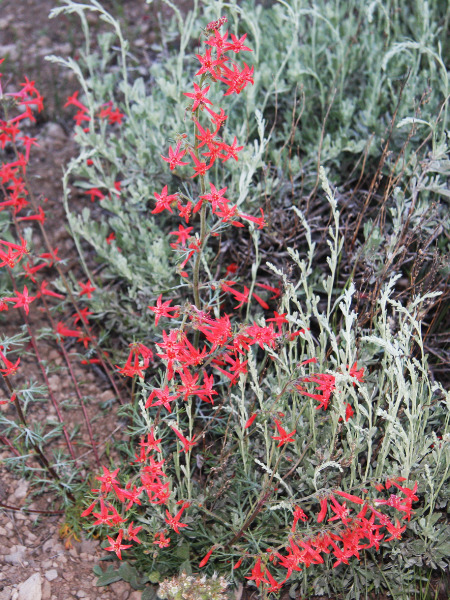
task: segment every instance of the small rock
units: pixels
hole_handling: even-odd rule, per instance
[[[95,552],[99,545],[99,541],[98,540],[94,540],[82,539],[80,546],[80,549],[82,553],[91,553]]]
[[[4,560],[8,563],[14,565],[19,565],[23,563],[24,558],[26,550],[26,547],[21,545],[16,545],[11,548],[10,554],[4,556]]]
[[[85,598],[87,597],[87,593],[83,590],[80,590],[76,592],[76,597],[79,598]]]
[[[47,36],[44,35],[44,36],[41,35],[37,43],[38,46],[42,47],[47,46],[52,44],[51,39]]]
[[[13,588],[11,586],[7,586],[0,591],[0,600],[10,600],[12,597],[13,592]]]
[[[54,375],[48,378],[50,390],[53,392],[60,390],[61,386],[61,381],[59,376],[55,375]]]
[[[50,600],[51,596],[51,585],[49,581],[45,580],[42,587],[42,600]]]
[[[138,591],[134,591],[129,595],[128,600],[141,600],[142,592]]]
[[[12,14],[10,14],[1,19],[0,20],[0,31],[6,29],[6,28],[14,18]]]
[[[58,54],[62,54],[67,55],[72,54],[72,47],[70,43],[64,43],[62,44],[58,44],[56,47]]]
[[[20,584],[18,588],[18,600],[42,600],[42,591],[41,578],[40,573],[35,573],[25,581]]]
[[[64,130],[58,123],[54,122],[50,122],[47,126],[47,131],[46,129],[47,136],[53,140],[57,140],[59,141],[68,139]]]
[[[120,598],[126,593],[129,594],[130,588],[129,584],[123,581],[119,581],[111,584],[110,587],[114,592],[115,597]]]
[[[54,349],[48,353],[48,357],[47,357],[49,361],[54,361],[60,357],[58,350]],[[54,123],[49,123],[47,131],[50,137],[50,127],[54,125],[62,131],[62,129],[58,124]]]
[[[56,569],[52,569],[46,572],[45,571],[45,576],[48,581],[52,581],[58,577],[58,573]]]
[[[26,497],[28,493],[29,486],[29,482],[25,480],[20,480],[16,485],[13,494],[14,495],[16,499],[21,499]]]
[[[19,57],[16,45],[14,44],[8,44],[6,45],[0,45],[0,56],[4,57],[8,56],[10,61],[12,62],[18,60]]]
[[[106,391],[99,395],[99,398],[100,402],[107,402],[115,398],[115,396],[113,392],[109,390]]]

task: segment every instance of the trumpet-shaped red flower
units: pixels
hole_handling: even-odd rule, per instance
[[[180,534],[179,528],[187,527],[187,524],[180,523],[180,519],[186,507],[182,505],[182,507],[175,516],[172,516],[168,510],[166,510],[166,516],[165,520],[169,527],[175,531],[175,533]]]
[[[244,45],[244,42],[248,34],[244,34],[241,38],[237,38],[237,36],[231,34],[232,42],[225,43],[225,51],[232,51],[236,53],[243,51],[252,51],[250,48]]]
[[[211,167],[212,163],[209,164],[209,165],[205,162],[199,161],[198,159],[192,150],[188,150],[194,162],[194,167],[195,173],[191,177],[195,177],[199,175],[204,176],[205,175],[207,170]]]
[[[179,452],[184,451],[186,454],[193,447],[197,444],[196,436],[195,436],[190,440],[183,436],[183,435],[175,426],[171,425],[171,428],[180,440],[183,446],[182,450]]]
[[[178,312],[179,306],[173,306],[175,307],[170,306],[172,300],[162,302],[162,293],[158,298],[155,306],[147,306],[156,316],[155,321],[155,325],[158,325],[159,319],[162,317],[174,318],[178,316]],[[177,311],[173,314],[170,314],[170,311]]]
[[[170,170],[174,170],[176,166],[181,166],[189,164],[180,160],[185,154],[187,150],[181,150],[181,141],[177,143],[175,150],[174,151],[170,145],[169,148],[169,157],[160,156],[164,159],[163,160],[169,163]]]
[[[178,398],[179,394],[170,395],[168,385],[163,389],[154,389],[149,396],[145,405],[145,408],[162,405],[171,413],[172,411],[170,403],[174,401]],[[159,399],[155,402],[152,401],[155,397]]]
[[[277,447],[279,447],[289,442],[293,442],[296,441],[292,438],[296,432],[296,430],[291,431],[293,432],[287,433],[285,430],[281,425],[281,423],[277,420],[275,420],[275,424],[277,428],[279,436],[271,436],[273,440],[279,441],[279,443]]]
[[[246,579],[253,580],[258,588],[262,582],[263,583],[269,584],[269,582],[265,577],[265,571],[261,570],[261,559],[259,558],[255,564],[252,569],[251,576],[247,576]]]
[[[160,532],[155,534],[155,541],[152,543],[157,545],[161,548],[169,547],[170,543],[170,538],[166,538],[165,535],[166,529],[165,532]]]
[[[178,194],[174,194],[170,195],[167,194],[168,190],[168,186],[167,185],[162,188],[161,194],[155,193],[154,195],[157,201],[156,206],[151,212],[155,214],[159,213],[165,210],[167,210],[172,213],[174,213],[170,205],[178,200]]]
[[[104,466],[102,466],[103,472],[103,476],[97,477],[95,478],[101,482],[101,492],[109,492],[114,485],[119,485],[119,481],[115,478],[118,474],[120,469],[118,468],[112,472]]]
[[[132,544],[122,544],[123,530],[120,531],[115,541],[111,536],[107,536],[109,542],[110,542],[111,546],[105,548],[105,550],[115,552],[120,561],[121,559],[122,561],[121,550],[126,549],[132,547]]]
[[[198,106],[202,107],[206,104],[213,104],[206,96],[206,95],[210,88],[210,85],[202,89],[194,82],[194,93],[182,93],[190,98],[194,100],[192,107],[192,113],[198,108]]]
[[[26,285],[24,285],[23,293],[17,292],[16,297],[4,297],[2,300],[6,302],[15,302],[15,308],[19,308],[22,307],[27,315],[29,314],[29,304],[36,299],[36,296],[30,296]]]
[[[195,76],[201,75],[205,73],[209,73],[211,75],[215,78],[220,71],[220,67],[229,59],[225,56],[214,59],[211,55],[212,49],[207,49],[204,55],[195,54],[201,64],[201,68],[195,73]]]
[[[80,281],[78,281],[79,286],[81,287],[81,292],[80,290],[79,296],[87,295],[88,299],[90,299],[92,295],[92,293],[96,288],[92,285],[90,281],[89,281],[85,284]]]
[[[4,369],[0,369],[0,373],[1,371],[5,377],[15,374],[19,366],[20,362],[20,358],[19,357],[15,363],[13,363],[6,358],[2,351],[3,347],[0,347],[0,357],[2,360],[6,368]]]

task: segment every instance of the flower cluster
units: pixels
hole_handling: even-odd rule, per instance
[[[73,118],[77,126],[81,126],[82,124],[91,122],[91,118],[89,115],[89,109],[84,103],[79,100],[79,91],[75,91],[73,95],[69,97],[64,105],[64,108],[71,106],[77,107],[77,111]],[[110,124],[121,124],[124,116],[126,116],[117,108],[113,108],[112,102],[108,102],[99,109],[98,116],[101,119],[107,119]],[[88,127],[83,130],[88,131]]]
[[[406,530],[406,525],[402,526],[397,517],[394,523],[387,514],[380,512],[378,507],[382,505],[392,507],[402,514],[402,520],[410,520],[412,512],[412,503],[418,499],[416,495],[417,484],[411,489],[400,485],[404,478],[386,480],[386,490],[392,485],[396,486],[403,496],[393,495],[387,500],[376,498],[361,497],[339,490],[335,490],[320,500],[320,510],[316,519],[317,523],[328,522],[329,526],[325,525],[322,529],[311,535],[312,526],[308,533],[296,532],[297,521],[307,521],[308,517],[301,508],[295,506],[293,523],[288,542],[284,549],[287,554],[282,554],[277,550],[269,547],[266,551],[266,556],[257,558],[250,575],[245,578],[255,582],[258,588],[263,583],[267,592],[278,592],[294,572],[315,564],[324,563],[323,553],[334,557],[333,568],[346,563],[353,557],[360,561],[360,551],[371,548],[379,549],[381,543],[401,538],[402,533]],[[278,583],[268,569],[269,562],[286,570],[285,579]],[[353,515],[346,501],[361,506],[359,512]],[[383,484],[375,484],[376,489],[380,491],[384,488]],[[341,504],[334,496],[340,496],[346,500]],[[239,568],[242,559],[234,566]]]

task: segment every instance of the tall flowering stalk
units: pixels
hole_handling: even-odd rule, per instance
[[[239,37],[220,31],[226,21],[225,17],[206,26],[205,53],[196,55],[200,65],[192,90],[183,93],[191,102],[187,109],[193,128],[193,141],[184,133],[162,158],[173,171],[188,167],[188,179],[199,179],[198,197],[169,192],[168,185],[155,194],[156,204],[152,211],[155,215],[166,211],[183,220],[170,234],[177,239],[171,246],[181,255],[179,274],[191,282],[193,300],[177,306],[159,296],[155,304],[148,307],[154,314],[156,326],[162,318],[176,321],[176,327],[163,332],[154,352],[145,345],[132,345],[126,364],[118,370],[124,375],[139,379],[144,397],[140,404],[146,431],[134,453],[134,474],[130,477],[125,469],[104,467],[92,501],[81,516],[95,516],[93,524],[115,530],[106,549],[122,559],[122,551],[132,552],[130,541],[140,544],[150,535],[155,559],[188,536],[192,519],[211,520],[222,528],[223,537],[211,540],[199,558],[198,569],[207,569],[216,559],[220,565],[228,555],[236,559],[233,570],[245,565],[246,577],[266,593],[278,592],[296,572],[313,565],[323,564],[328,556],[333,557],[333,568],[359,558],[365,548],[379,549],[381,540],[399,539],[406,528],[401,521],[410,519],[417,486],[409,489],[399,478],[386,481],[386,488],[396,486],[400,494],[387,498],[375,496],[366,488],[348,492],[335,487],[323,489],[298,501],[286,501],[291,519],[282,545],[274,546],[265,540],[252,549],[254,523],[279,491],[280,480],[289,490],[289,478],[305,454],[281,477],[277,471],[290,459],[290,447],[300,447],[299,421],[307,405],[289,419],[277,406],[286,393],[317,401],[316,411],[328,412],[337,394],[337,375],[314,372],[316,357],[303,360],[297,367],[312,369],[308,374],[291,378],[269,407],[262,402],[254,358],[258,352],[276,360],[278,347],[305,337],[305,329],[293,330],[286,313],[277,312],[263,324],[236,322],[222,307],[225,293],[237,301],[236,310],[254,298],[266,311],[270,307],[264,299],[229,278],[236,269],[230,267],[224,280],[203,282],[200,269],[207,241],[226,226],[243,227],[243,219],[261,228],[265,223],[263,211],[259,217],[243,214],[225,195],[228,189],[208,180],[212,164],[238,158],[241,147],[235,137],[230,145],[219,136],[227,117],[223,108],[214,106],[209,96],[212,85],[226,84],[225,96],[241,93],[254,78],[253,67],[239,65],[231,58],[242,52],[250,52],[245,36]],[[240,448],[244,458],[252,435],[263,430],[268,474],[263,478],[258,495],[237,526],[204,504],[200,491],[205,484],[194,472],[209,454],[208,448],[225,446],[227,436],[238,438],[232,448]],[[237,412],[236,431],[225,429],[224,439],[213,428],[214,419],[225,419],[235,411],[232,399],[238,387],[244,392],[248,374],[254,378],[253,390],[258,399],[249,407],[242,401]],[[153,360],[164,366],[159,383],[145,381],[146,371]],[[355,385],[364,381],[364,370],[355,363],[345,373]],[[257,282],[261,288],[273,294],[269,300],[280,298],[282,288]],[[349,402],[343,415],[347,423],[355,413]],[[374,482],[377,491],[385,490],[384,483]],[[393,521],[386,508],[401,517]],[[201,228],[195,232],[198,213]],[[208,302],[202,295],[208,289]]]

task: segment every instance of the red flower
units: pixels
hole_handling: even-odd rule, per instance
[[[162,298],[162,293],[158,298],[155,306],[147,306],[151,311],[155,313],[156,316],[155,321],[155,325],[158,325],[159,320],[163,315],[163,317],[174,318],[178,316],[178,313],[170,314],[170,311],[178,311],[179,306],[170,307],[172,300],[161,302]]]
[[[93,291],[95,291],[96,288],[92,286],[91,282],[89,281],[85,284],[80,281],[77,282],[82,289],[79,294],[80,296],[87,295],[88,299],[90,299]]]
[[[204,557],[199,564],[199,568],[201,568],[206,565],[215,549],[215,546],[213,546]]]
[[[192,106],[193,113],[197,108],[199,106],[203,107],[206,103],[209,104],[213,103],[206,97],[206,95],[210,88],[210,85],[203,89],[199,87],[195,82],[194,85],[194,93],[182,93],[195,101]]]
[[[254,413],[254,414],[250,416],[248,420],[246,422],[244,426],[244,429],[246,429],[250,427],[253,423],[257,416],[257,413]]]
[[[177,145],[174,151],[170,145],[169,150],[169,157],[164,157],[162,154],[161,156],[165,161],[169,163],[170,170],[174,170],[176,166],[181,165],[186,165],[189,163],[181,161],[181,158],[185,155],[186,151],[180,149],[181,145],[181,141],[177,143]]]
[[[131,543],[126,545],[122,544],[123,530],[120,530],[116,540],[108,536],[108,541],[109,541],[111,545],[110,547],[106,547],[105,550],[115,552],[120,561],[122,559],[121,555],[121,551],[122,549],[126,549],[132,547]]]
[[[168,187],[167,185],[162,189],[161,194],[154,193],[154,195],[157,201],[155,209],[152,212],[152,214],[156,214],[161,212],[164,210],[169,210],[169,212],[173,213],[171,206],[171,203],[178,200],[178,194],[167,195]]]
[[[29,296],[28,290],[26,285],[24,285],[23,293],[17,292],[16,297],[4,297],[1,301],[8,302],[15,302],[15,308],[19,308],[22,307],[27,315],[29,314],[29,305],[34,299],[35,301],[36,296],[34,297]]]
[[[182,450],[179,452],[183,451],[187,453],[191,448],[197,444],[196,437],[195,435],[191,440],[190,440],[183,436],[183,435],[176,427],[172,425],[171,428],[180,440],[182,442],[183,446]]]
[[[292,437],[296,432],[294,429],[291,433],[287,433],[281,425],[281,423],[277,420],[275,420],[275,424],[277,428],[279,435],[277,436],[270,436],[273,437],[271,438],[280,442],[277,447],[279,447],[289,442],[294,442],[294,438],[293,440]]]
[[[165,520],[168,525],[178,534],[180,534],[179,528],[186,527],[189,525],[181,523],[179,521],[186,507],[186,506],[183,505],[182,507],[174,517],[170,514],[168,510],[166,510],[166,513],[167,517]]]
[[[264,577],[265,573],[266,572],[261,570],[261,559],[259,558],[252,569],[251,576],[247,576],[246,579],[253,580],[258,588],[261,583],[263,583],[269,584],[269,583]]]

